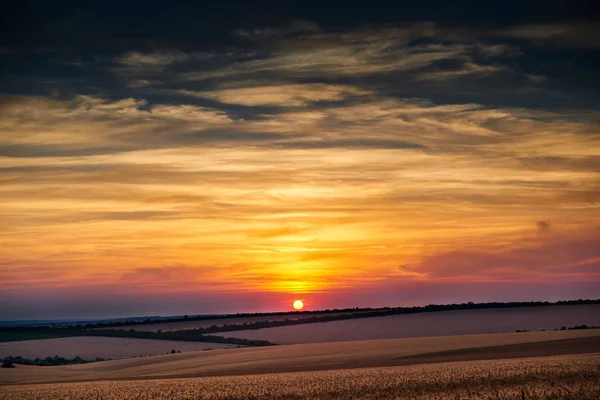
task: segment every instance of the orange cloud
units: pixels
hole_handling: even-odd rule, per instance
[[[5,101],[0,108],[5,135],[0,144],[0,204],[2,216],[0,256],[6,266],[1,287],[61,287],[85,284],[92,276],[98,285],[117,285],[125,279],[151,286],[155,280],[162,290],[247,290],[303,293],[328,291],[338,287],[359,287],[392,280],[514,281],[596,279],[594,255],[560,256],[576,248],[582,251],[593,245],[580,232],[592,232],[600,183],[596,166],[599,155],[598,122],[587,112],[553,113],[523,109],[491,108],[478,104],[436,105],[421,99],[399,100],[370,94],[353,102],[296,108],[247,120],[231,118],[225,111],[194,105],[154,105],[140,99],[111,100],[85,96],[66,101],[24,97]],[[537,242],[521,243],[524,229],[533,230],[534,222],[552,220],[552,225],[538,225]],[[564,232],[575,232],[573,241],[561,236]],[[171,269],[172,265],[197,266]],[[310,99],[310,89],[300,99]]]

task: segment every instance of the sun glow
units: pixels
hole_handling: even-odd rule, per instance
[[[296,310],[300,310],[303,309],[304,305],[302,301],[300,300],[295,300],[293,304],[293,308]]]

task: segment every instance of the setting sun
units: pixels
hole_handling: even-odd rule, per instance
[[[294,300],[293,307],[294,309],[299,310],[303,309],[304,305],[302,301],[300,300],[296,300],[295,302]]]

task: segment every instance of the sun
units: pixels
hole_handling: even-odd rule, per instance
[[[301,300],[297,300],[293,302],[293,307],[295,310],[299,310],[303,309],[304,305],[302,301]]]

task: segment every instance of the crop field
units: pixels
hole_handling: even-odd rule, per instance
[[[514,360],[461,362],[385,368],[374,368],[224,377],[90,382],[20,386],[6,386],[0,388],[0,400],[30,399],[34,400],[57,399],[96,399],[119,400],[140,399],[155,400],[178,399],[318,399],[449,399],[548,399],[597,400],[600,396],[600,354],[518,359]]]
[[[434,336],[514,332],[520,330],[541,331],[542,329],[551,330],[562,326],[589,325],[600,325],[600,305],[570,305],[568,306],[533,307],[506,309],[462,310],[373,317],[366,319],[357,319],[249,330],[243,330],[223,333],[222,336],[255,340],[259,339],[282,344],[361,340]]]
[[[569,354],[600,353],[600,330],[595,330],[516,333],[490,335],[472,335],[345,342],[340,342],[264,347],[252,347],[221,350],[191,352],[178,354],[116,360],[79,365],[51,367],[32,367],[20,365],[13,369],[0,369],[0,384],[54,383],[96,380],[147,379],[242,375],[266,373],[313,371],[348,368],[393,366],[443,362],[460,360],[465,361],[500,358],[514,358],[546,356]]]
[[[51,357],[58,355],[62,357],[71,358],[78,356],[86,360],[94,359],[98,357],[109,359],[123,358],[144,355],[144,356],[160,354],[164,354],[173,350],[178,350],[182,352],[202,350],[207,348],[220,349],[237,346],[217,343],[172,341],[160,340],[124,338],[98,337],[70,337],[68,338],[60,338],[0,343],[0,358],[11,356],[20,356],[31,359]]]
[[[226,324],[233,325],[265,321],[273,321],[294,320],[324,316],[330,316],[342,314],[352,314],[356,312],[348,312],[344,313],[312,313],[308,314],[296,313],[292,313],[281,315],[248,317],[213,319],[193,321],[163,322],[150,324],[136,325],[129,325],[117,328],[120,329],[133,329],[139,331],[151,331],[155,332],[159,330],[163,331],[205,328],[215,325],[222,326]]]

